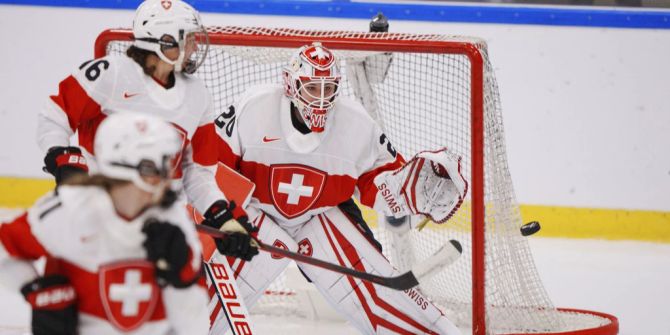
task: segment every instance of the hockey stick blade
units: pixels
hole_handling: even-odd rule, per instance
[[[439,272],[447,266],[455,262],[460,256],[462,252],[462,246],[457,240],[450,240],[449,244],[445,244],[430,257],[422,262],[413,266],[411,271],[417,279],[419,281],[423,281],[431,277]]]
[[[436,253],[421,263],[416,265],[412,270],[398,276],[390,277],[386,277],[356,270],[321,260],[283,249],[272,246],[256,240],[260,250],[285,257],[304,264],[308,264],[339,273],[393,289],[398,290],[406,290],[414,287],[419,284],[419,278],[423,279],[437,272],[457,259],[460,254],[460,244],[452,240],[450,246],[444,246]],[[196,229],[201,232],[216,238],[225,238],[227,234],[219,230],[208,226],[197,224]],[[418,277],[413,273],[414,269],[420,272]],[[457,254],[454,258],[454,253]]]

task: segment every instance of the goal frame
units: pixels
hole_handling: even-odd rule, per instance
[[[487,335],[485,289],[485,222],[484,125],[485,59],[476,43],[469,41],[424,41],[392,39],[395,35],[399,36],[403,34],[383,33],[388,39],[369,39],[345,37],[307,36],[308,30],[285,29],[287,33],[294,33],[302,36],[281,36],[246,34],[236,34],[219,30],[209,34],[209,44],[214,45],[297,48],[318,41],[332,49],[339,49],[386,52],[400,52],[445,53],[463,55],[469,59],[470,67],[471,140],[471,172],[470,189],[471,193],[472,247],[472,334],[477,335]],[[132,29],[108,29],[99,34],[95,42],[94,53],[95,58],[105,57],[108,44],[114,41],[124,41],[128,42],[133,40]],[[602,313],[570,309],[558,309],[564,311],[597,315],[610,320],[610,324],[602,327],[571,332],[560,334],[587,335],[613,335],[618,333],[618,320],[613,316]]]

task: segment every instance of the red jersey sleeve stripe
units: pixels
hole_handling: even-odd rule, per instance
[[[216,165],[217,161],[217,144],[218,136],[216,133],[213,123],[208,123],[197,128],[192,137],[191,144],[193,151],[193,161],[201,165],[206,166]]]
[[[69,126],[73,132],[77,130],[81,124],[100,115],[101,111],[100,105],[90,97],[84,89],[73,76],[69,76],[60,82],[58,95],[49,97],[65,112],[68,119]]]
[[[195,268],[191,266],[193,262],[193,253],[191,249],[189,249],[187,261],[185,266],[181,270],[179,275],[182,282],[187,283],[195,281],[196,277],[200,276],[200,267],[199,265]]]
[[[384,171],[394,171],[402,167],[405,162],[401,155],[397,155],[395,161],[376,168],[363,174],[358,178],[357,185],[360,192],[360,200],[362,204],[369,207],[373,207],[378,190],[374,183],[374,178]]]
[[[28,223],[27,213],[25,213],[12,221],[12,222],[0,225],[0,242],[11,256],[17,258],[35,260],[43,256],[49,256],[46,250],[32,233],[29,222]]]
[[[222,163],[234,170],[240,170],[240,165],[241,158],[239,155],[235,154],[229,144],[217,136],[218,148],[218,160]]]

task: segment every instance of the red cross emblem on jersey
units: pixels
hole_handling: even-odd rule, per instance
[[[276,239],[273,244],[274,247],[279,248],[286,250],[288,250],[288,248],[285,243],[277,239]],[[271,253],[271,257],[274,259],[281,259],[285,257],[279,254]]]
[[[311,257],[313,253],[313,248],[311,243],[308,238],[305,238],[298,243],[298,252],[302,255]]]
[[[169,0],[162,0],[161,3],[162,7],[166,10],[169,10],[171,7],[172,6],[172,2]]]
[[[285,217],[291,219],[300,216],[310,209],[320,196],[324,187],[326,179],[326,173],[317,169],[307,166],[291,164],[282,164],[270,166],[270,179],[271,195],[274,207]]]
[[[153,315],[159,296],[159,289],[156,283],[152,264],[146,261],[125,261],[101,266],[99,274],[100,295],[106,316],[115,327],[124,332],[130,331],[139,327]]]

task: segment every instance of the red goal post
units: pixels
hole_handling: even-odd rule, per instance
[[[317,41],[340,54],[348,71],[361,71],[370,82],[349,83],[348,94],[374,105],[365,107],[376,112],[374,116],[381,124],[395,145],[407,156],[414,154],[423,145],[437,145],[453,147],[467,162],[470,190],[469,201],[463,206],[455,228],[434,227],[430,239],[412,231],[412,243],[400,245],[392,235],[390,245],[416,249],[415,253],[442,241],[442,235],[467,241],[463,251],[471,253],[459,268],[452,270],[460,273],[458,280],[449,277],[431,287],[421,287],[423,292],[449,311],[453,309],[459,327],[472,328],[473,334],[526,333],[544,329],[546,334],[610,335],[618,333],[618,322],[614,317],[601,313],[553,308],[537,275],[524,237],[517,237],[520,218],[508,174],[497,86],[488,59],[485,42],[475,38],[393,33],[333,32],[287,29],[228,27],[209,27],[210,57],[196,75],[204,79],[221,109],[241,92],[218,93],[247,84],[247,78],[263,77],[260,82],[274,78],[277,66],[289,59],[282,54],[271,60],[267,59],[282,50],[290,50]],[[102,32],[95,41],[95,58],[122,52],[132,39],[132,31],[125,29],[115,29]],[[514,290],[507,296],[495,296],[508,285],[523,290],[526,284],[533,297],[521,302],[512,302]],[[505,256],[513,247],[522,257],[522,270],[508,269],[507,261],[499,259],[498,253]],[[453,283],[470,297],[464,298],[459,294],[441,299],[443,283]],[[444,132],[450,135],[435,142],[428,140],[403,148],[403,139],[408,142],[429,132],[426,137],[440,137]],[[595,318],[599,321],[584,321],[585,326],[563,326],[580,315]],[[228,76],[228,72],[241,70],[240,77],[221,84],[217,79]],[[509,274],[520,272],[530,278],[531,284]],[[395,102],[389,106],[383,105],[382,96]],[[538,314],[534,320],[525,320],[524,314]],[[398,268],[398,255],[388,255]],[[499,285],[494,283],[498,277],[505,277],[505,282]],[[399,101],[408,91],[415,96]],[[396,128],[412,128],[408,134]],[[360,69],[356,68],[361,63],[368,64]],[[355,91],[362,87],[366,94]],[[425,117],[429,121],[420,126]]]

